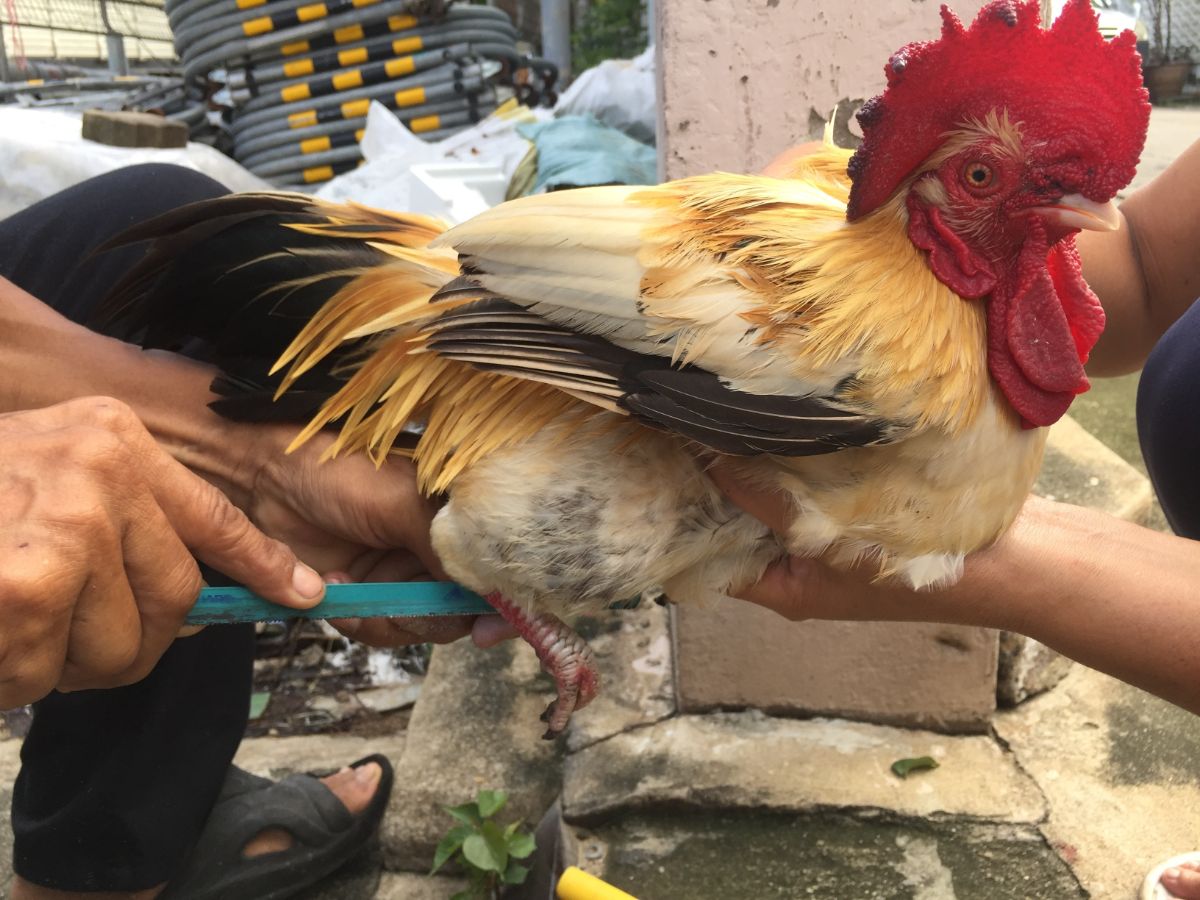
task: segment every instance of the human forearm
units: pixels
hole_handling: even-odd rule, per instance
[[[42,408],[68,399],[96,395],[115,397],[133,408],[149,430],[175,457],[231,495],[242,506],[251,486],[244,455],[253,444],[252,432],[219,417],[208,408],[213,369],[173,354],[152,352],[100,335],[68,320],[11,283],[0,279],[0,412]]]
[[[1068,656],[1200,714],[1200,578],[1200,543],[1142,528],[1095,511],[1032,499],[1013,529],[993,548],[969,562],[966,577],[945,599],[968,598],[980,624],[1008,629],[1032,636]]]
[[[1078,661],[1139,686],[1200,714],[1200,594],[1200,543],[1147,530],[1097,512],[1033,498],[1008,533],[995,545],[968,558],[963,579],[951,589],[921,592],[872,584],[865,572],[840,573],[811,560],[794,560],[769,572],[763,581],[743,593],[745,597],[793,618],[896,621],[930,621],[1000,628],[1026,634]]]
[[[1200,293],[1200,205],[1200,141],[1183,152],[1162,174],[1132,194],[1120,206],[1125,225],[1117,232],[1083,232],[1077,239],[1085,278],[1105,307],[1108,323],[1089,360],[1088,373],[1101,376],[1121,374],[1139,369],[1159,338]]]

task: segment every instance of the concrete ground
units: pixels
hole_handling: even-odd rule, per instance
[[[564,854],[643,900],[760,898],[1052,900],[1081,897],[1132,900],[1145,872],[1164,857],[1200,847],[1200,719],[1097,672],[1076,665],[1056,687],[1014,708],[996,713],[989,733],[958,736],[839,720],[774,718],[752,711],[680,716],[675,709],[667,616],[656,608],[623,612],[600,628],[594,642],[606,675],[606,693],[579,716],[563,744],[542,742],[537,716],[549,689],[527,647],[510,645],[482,654],[463,644],[437,649],[407,733],[384,739],[346,736],[246,740],[237,761],[251,770],[270,775],[335,766],[376,750],[396,761],[398,780],[377,848],[306,894],[300,900],[421,900],[450,897],[462,882],[426,876],[434,844],[452,823],[441,807],[465,801],[481,788],[505,788],[513,814],[533,823],[561,797]],[[1137,450],[1131,427],[1131,380],[1100,386],[1075,408],[1078,420],[1129,460]],[[1200,133],[1200,108],[1155,109],[1142,173],[1159,169]],[[18,767],[19,740],[0,733],[0,785],[10,785]],[[889,769],[895,759],[932,756],[939,766],[900,778]],[[10,834],[6,815],[0,829],[0,894],[7,895]],[[7,807],[11,791],[1,787],[0,804]]]

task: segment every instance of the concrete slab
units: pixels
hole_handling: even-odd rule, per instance
[[[601,676],[602,692],[587,708],[573,715],[567,734],[567,749],[572,752],[631,728],[647,725],[674,714],[676,708],[668,609],[647,602],[637,609],[614,611],[577,620],[574,624],[577,631],[587,639],[595,654]]]
[[[382,875],[374,900],[443,900],[466,888],[467,884],[465,879],[404,873],[389,873]]]
[[[922,623],[788,622],[768,610],[741,603],[727,603],[708,609],[681,607],[675,610],[676,674],[681,712],[753,707],[777,714],[827,715],[956,732],[980,732],[986,729],[995,705],[996,663],[996,634],[984,629]]]
[[[1073,869],[1078,881],[1098,900],[1128,900],[1150,867],[1176,853],[1197,849],[1200,844],[1200,718],[1085,667],[1077,666],[1058,687],[1015,710],[998,714],[994,726],[1021,766],[1044,794],[1050,811],[1040,830]]]
[[[1140,523],[1146,520],[1152,504],[1153,492],[1147,478],[1067,415],[1050,429],[1043,465],[1034,488],[1035,493],[1050,499],[1096,509],[1125,520]]]
[[[5,781],[5,786],[0,788],[0,812],[4,816],[0,823],[0,897],[9,897],[11,893],[11,885],[13,877],[12,863],[13,841],[13,835],[10,817],[10,812],[12,797],[11,782]]]
[[[293,772],[336,770],[372,753],[382,753],[395,765],[402,755],[406,739],[404,734],[388,737],[362,737],[350,735],[316,735],[299,737],[251,738],[243,740],[234,761],[242,769],[276,780]]]
[[[744,810],[733,812],[680,813],[665,811],[631,814],[607,821],[584,839],[582,864],[640,900],[729,900],[737,898],[792,900],[807,897],[841,900],[1063,900],[1086,897],[1067,868],[1031,827],[861,818],[837,814],[803,815]]]
[[[510,800],[500,819],[538,822],[560,792],[562,743],[541,740],[540,714],[552,697],[549,679],[540,677],[539,664],[531,649],[522,642],[510,642],[489,651],[480,651],[466,641],[436,647],[421,695],[410,720],[405,751],[396,768],[396,786],[380,833],[387,869],[427,872],[438,840],[454,823],[442,808],[472,800],[479,789],[506,790]]]
[[[1046,814],[1042,798],[1033,783],[990,736],[958,737],[836,720],[800,721],[774,718],[753,712],[678,717],[614,737],[568,757],[564,774],[563,801],[564,818],[571,823],[588,823],[620,811],[665,805],[716,808],[750,808],[803,812],[826,809],[879,809],[893,814],[939,818],[950,816],[1035,824]],[[932,756],[941,767],[900,778],[889,770],[896,759]]]
[[[10,736],[5,728],[3,739],[0,739],[0,897],[9,897],[12,877],[12,833],[10,811],[12,794],[11,787],[20,767],[19,757],[21,741]]]

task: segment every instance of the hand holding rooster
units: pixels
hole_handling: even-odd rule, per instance
[[[213,369],[170,354],[148,354],[75,325],[11,283],[0,279],[0,373],[0,424],[6,435],[5,502],[0,532],[38,549],[33,568],[6,554],[0,585],[0,619],[9,638],[0,654],[0,707],[18,706],[38,699],[53,688],[92,688],[134,681],[145,675],[165,650],[200,588],[200,575],[188,550],[277,603],[311,607],[324,594],[318,570],[338,580],[403,580],[444,576],[429,544],[430,504],[416,492],[412,464],[398,457],[380,471],[363,457],[346,458],[331,466],[318,463],[328,436],[296,454],[283,453],[295,430],[287,426],[234,424],[207,410]],[[471,617],[338,622],[350,636],[365,643],[390,645],[456,639],[471,630]],[[96,514],[79,519],[79,504]],[[293,570],[305,592],[293,588]]]

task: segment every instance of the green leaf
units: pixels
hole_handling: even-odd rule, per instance
[[[519,819],[509,824],[505,829],[504,834],[506,838],[510,838],[522,824],[523,820]]]
[[[485,819],[490,818],[504,806],[507,800],[507,792],[501,791],[480,790],[477,795],[476,801],[479,814]]]
[[[478,827],[482,822],[478,805],[474,802],[470,802],[454,807],[445,807],[445,811],[457,820],[465,824]]]
[[[471,889],[465,889],[454,894],[449,900],[479,900],[480,894],[477,890]]]
[[[473,866],[481,871],[501,873],[505,870],[508,860],[507,850],[501,846],[499,848],[482,834],[471,834],[464,842],[462,846],[462,852],[465,859]]]
[[[470,825],[463,824],[450,829],[439,843],[436,849],[432,868],[429,874],[433,874],[444,865],[453,854],[459,850],[467,837],[474,833],[474,828]]]
[[[924,757],[899,759],[891,765],[891,771],[898,776],[906,779],[910,772],[937,768],[939,765],[937,761],[931,757],[925,755]]]
[[[271,692],[267,691],[263,692],[254,692],[251,697],[250,704],[249,719],[254,720],[260,718],[265,711],[271,699]]]
[[[524,859],[533,853],[536,848],[535,838],[529,834],[522,833],[509,837],[507,844],[508,855],[517,859]]]
[[[528,874],[529,869],[511,860],[502,878],[503,883],[508,884],[523,884]]]

